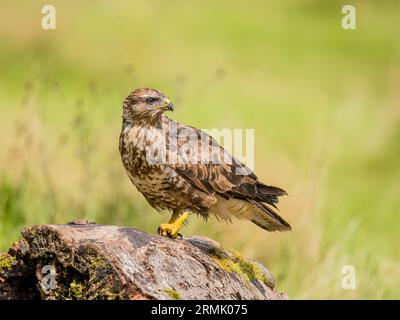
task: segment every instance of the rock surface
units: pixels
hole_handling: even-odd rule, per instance
[[[0,255],[0,299],[286,299],[287,295],[274,291],[275,282],[269,271],[261,264],[231,251],[222,249],[218,242],[202,237],[194,237],[172,240],[168,238],[152,235],[130,228],[114,226],[99,225],[85,221],[77,221],[64,225],[39,225],[23,229],[23,239],[13,244],[8,253]]]

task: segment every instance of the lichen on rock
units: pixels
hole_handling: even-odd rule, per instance
[[[3,269],[10,270],[12,267],[16,262],[16,258],[6,253],[4,254],[0,254],[0,270]]]
[[[181,300],[182,298],[180,294],[175,290],[171,288],[167,288],[163,291],[168,295],[168,297],[174,300]]]

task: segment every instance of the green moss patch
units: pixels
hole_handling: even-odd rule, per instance
[[[75,280],[74,280],[70,283],[69,292],[69,296],[73,299],[81,300],[85,297],[84,296],[83,292],[85,288],[81,283],[79,283]]]
[[[11,269],[13,265],[16,261],[15,257],[11,256],[8,254],[0,254],[0,269],[4,269],[9,270]]]
[[[175,300],[182,300],[182,298],[180,294],[175,290],[171,288],[168,288],[163,291],[172,299]]]
[[[249,259],[234,251],[228,251],[227,253],[218,248],[214,248],[210,253],[213,259],[222,269],[226,271],[235,273],[241,276],[247,281],[260,281],[268,284],[268,280],[257,264]]]

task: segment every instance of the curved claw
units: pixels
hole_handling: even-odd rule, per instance
[[[159,226],[157,230],[158,235],[171,238],[172,239],[174,239],[178,237],[181,237],[180,233],[176,232],[173,231],[175,230],[168,228],[171,227],[167,224],[162,224],[164,225]]]
[[[162,224],[158,227],[157,232],[160,236],[166,236],[172,239],[176,239],[178,237],[183,240],[183,235],[178,232],[182,224],[188,216],[188,213],[184,213],[177,219],[171,222],[172,218],[171,219],[169,223]]]
[[[177,239],[175,238],[183,239],[183,237],[181,233],[177,233],[173,234],[169,231],[167,231],[166,234],[166,236],[170,238],[171,239]]]

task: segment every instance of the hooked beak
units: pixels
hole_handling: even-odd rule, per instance
[[[170,101],[169,99],[165,99],[164,103],[161,106],[157,106],[154,108],[166,111],[172,111],[174,110],[174,106]]]
[[[171,111],[173,112],[174,110],[174,106],[171,102],[169,103],[165,106],[166,110]]]

